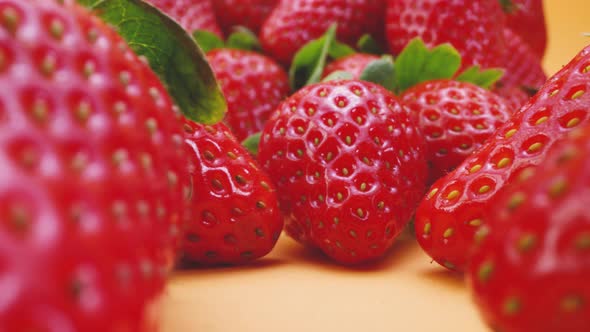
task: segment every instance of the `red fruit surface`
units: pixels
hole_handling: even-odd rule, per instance
[[[516,180],[527,175],[527,168],[541,163],[544,159],[547,151],[558,137],[587,121],[590,108],[590,47],[587,47],[543,86],[539,92],[487,141],[455,170],[434,184],[430,192],[419,207],[416,216],[416,236],[421,246],[434,260],[451,269],[463,270],[467,261],[467,254],[474,243],[474,235],[485,220],[484,212],[488,210],[495,197]]]
[[[525,105],[531,98],[531,93],[526,90],[526,88],[519,87],[513,86],[507,86],[499,85],[493,88],[493,92],[501,97],[505,100],[512,112],[515,112]]]
[[[266,174],[261,171],[250,155],[239,143],[224,124],[208,126],[187,122],[185,123],[186,141],[191,150],[191,171],[194,187],[192,194],[191,214],[183,247],[184,258],[190,261],[204,264],[243,263],[266,255],[274,246],[283,228],[283,220],[279,208],[275,190]]]
[[[541,62],[537,56],[528,45],[524,42],[522,38],[509,29],[504,29],[504,34],[506,42],[506,49],[501,66],[505,69],[505,73],[501,80],[502,84],[506,86],[525,87],[538,89],[544,84],[547,78],[542,66]]]
[[[535,175],[522,183],[516,184],[502,195],[491,211],[486,228],[488,232],[473,258],[468,271],[469,283],[474,298],[487,323],[496,330],[511,332],[530,331],[559,332],[563,331],[576,332],[590,331],[590,250],[590,147],[590,127],[586,126],[580,136],[572,136],[556,144],[548,151],[546,160],[536,170]]]
[[[287,74],[283,68],[270,58],[254,52],[241,50],[227,49],[217,49],[208,53],[207,57],[221,87],[228,104],[228,109],[225,120],[239,141],[241,141],[249,136],[262,130],[270,115],[290,91]]]
[[[388,43],[391,50],[394,54],[399,54],[412,39],[420,36],[429,48],[444,43],[451,43],[459,52],[462,56],[462,63],[463,69],[472,65],[479,65],[484,68],[500,67],[505,45],[504,38],[502,32],[505,22],[505,16],[498,1],[492,0],[425,0],[421,1],[409,0],[387,0],[386,33]]]
[[[268,18],[262,28],[260,35],[261,42],[265,51],[284,65],[289,65],[296,52],[308,42],[318,38],[324,34],[331,24],[338,23],[337,37],[339,41],[354,45],[363,34],[370,34],[379,41],[382,36],[385,0],[357,0],[353,1],[341,0],[293,0],[289,1],[281,1]]]
[[[426,165],[423,148],[423,140],[408,113],[393,94],[371,82],[353,81],[330,81],[305,87],[285,101],[267,124],[262,136],[259,153],[259,161],[277,187],[280,206],[284,213],[287,233],[300,242],[320,249],[338,263],[355,264],[379,258],[390,248],[394,240],[410,219],[425,187]]]
[[[70,2],[31,0],[5,0],[0,3],[0,178],[0,290],[1,294],[0,331],[154,331],[153,308],[174,259],[174,242],[182,229],[180,222],[185,205],[183,190],[189,181],[183,149],[181,123],[164,88],[154,73],[127,46],[117,34],[98,19]]]
[[[332,73],[338,71],[344,71],[352,74],[354,79],[359,79],[361,75],[367,66],[367,65],[376,60],[381,59],[378,56],[370,54],[356,53],[351,55],[338,59],[330,63],[326,66],[324,70],[323,77],[326,77]]]
[[[449,80],[438,80],[421,83],[407,90],[402,97],[402,102],[411,109],[419,128],[426,140],[426,156],[429,163],[429,175],[431,183],[451,171],[476,150],[508,119],[513,111],[503,99],[490,91],[470,83],[460,82]]]
[[[232,32],[232,28],[236,26],[242,26],[247,28],[256,33],[258,33],[263,23],[280,0],[214,0],[212,3],[219,23],[224,32],[228,35]]]
[[[211,0],[145,0],[147,1],[174,19],[188,32],[192,34],[196,30],[205,30],[214,33],[223,39],[223,35],[217,21]],[[214,2],[219,0],[214,0]]]
[[[512,30],[522,37],[522,38],[531,48],[538,58],[542,59],[546,51],[547,41],[547,30],[543,5],[543,0],[512,0],[515,9],[507,14],[507,26]]]

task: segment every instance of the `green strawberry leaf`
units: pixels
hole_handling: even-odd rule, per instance
[[[241,144],[254,156],[257,156],[261,137],[261,132],[259,132],[249,136],[244,140],[243,140]]]
[[[382,48],[379,44],[371,35],[367,34],[363,35],[363,37],[362,35],[357,44],[357,49],[362,53],[372,54],[376,55],[380,55],[384,53],[383,49]]]
[[[467,68],[461,74],[456,77],[456,80],[459,81],[471,83],[477,85],[486,89],[490,89],[495,83],[501,79],[504,74],[504,70],[498,68],[483,70],[482,71],[478,65]]]
[[[257,37],[253,32],[248,29],[244,27],[235,27],[233,32],[228,38],[227,43],[227,47],[235,49],[247,50],[252,51],[262,51],[261,45]]]
[[[205,30],[197,30],[193,32],[193,37],[204,53],[208,53],[210,51],[214,49],[222,48],[225,46],[223,41],[220,37],[213,33]]]
[[[360,79],[378,84],[384,87],[389,90],[394,89],[395,85],[395,80],[394,82],[395,74],[393,57],[389,55],[386,55],[381,58],[377,60],[375,60],[368,64],[361,74]]]
[[[446,43],[429,50],[420,38],[416,38],[409,42],[405,49],[398,56],[395,63],[395,85],[394,92],[399,94],[411,87],[419,83],[431,80],[440,79],[451,79],[461,66],[461,57],[457,50],[450,45]]]
[[[148,60],[151,67],[166,86],[168,91],[185,116],[194,121],[211,124],[218,122],[223,118],[227,107],[225,99],[203,52],[188,33],[176,22],[152,6],[141,0],[78,0],[80,4],[84,5],[105,21],[115,27],[120,35],[126,40],[128,44],[138,55],[143,56]]]
[[[325,82],[335,80],[352,80],[354,77],[352,73],[345,71],[335,71],[330,74],[323,79],[322,82]]]
[[[309,42],[298,51],[295,56],[289,72],[289,80],[292,90],[296,91],[302,87],[311,84],[319,82],[325,66],[330,49],[335,39],[337,25],[334,22],[322,37]]]
[[[337,41],[335,39],[330,47],[329,52],[330,57],[334,59],[337,59],[351,55],[356,53],[356,51],[352,48],[347,45]]]

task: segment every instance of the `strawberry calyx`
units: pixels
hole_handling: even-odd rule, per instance
[[[233,28],[233,32],[228,37],[226,41],[223,41],[218,35],[206,30],[195,30],[192,34],[194,39],[205,54],[215,49],[225,48],[251,51],[262,52],[262,48],[257,36],[252,31],[245,27],[241,26],[237,26]]]
[[[462,59],[460,53],[448,42],[429,49],[421,38],[417,37],[409,42],[399,55],[395,58],[390,55],[384,55],[380,58],[369,62],[358,78],[367,81],[381,85],[398,95],[410,88],[420,83],[433,80],[446,79],[453,79],[474,84],[489,90],[500,80],[504,73],[504,69],[496,68],[483,69],[478,66],[469,67],[460,73]],[[290,82],[293,90],[297,90],[302,87],[319,82],[329,58],[336,60],[358,53],[353,49],[335,40],[336,25],[334,25],[320,38],[312,41],[305,45],[296,55],[290,71]],[[378,43],[369,36],[363,36],[357,45],[362,54],[372,55],[378,51]],[[339,79],[351,79],[354,75],[338,72],[329,74],[324,80]]]

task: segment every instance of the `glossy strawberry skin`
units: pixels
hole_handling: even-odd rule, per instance
[[[223,39],[223,35],[216,18],[212,3],[219,0],[210,1],[212,0],[145,0],[147,1],[177,21],[187,32],[192,33],[197,30],[205,30],[213,33]]]
[[[493,88],[493,92],[504,99],[507,104],[512,111],[515,112],[525,105],[532,97],[530,92],[526,88],[513,86],[507,86],[499,85]]]
[[[191,159],[190,168],[193,182],[192,203],[190,210],[189,222],[183,244],[184,259],[191,262],[205,264],[231,264],[244,263],[262,257],[271,251],[282,231],[283,221],[279,208],[275,190],[267,176],[259,168],[251,156],[239,143],[224,124],[220,123],[212,126],[206,126],[186,121],[185,125],[186,137],[185,141],[191,151]]]
[[[351,55],[338,59],[330,63],[325,67],[324,72],[322,76],[326,77],[332,73],[338,71],[344,71],[352,74],[354,79],[359,79],[361,75],[367,66],[372,62],[376,60],[381,59],[378,56],[370,54],[356,53]]]
[[[590,215],[588,211],[590,186],[590,127],[586,126],[581,135],[569,137],[555,144],[548,152],[547,158],[535,171],[534,175],[522,183],[518,183],[501,195],[498,201],[492,208],[486,227],[487,233],[472,260],[467,275],[473,296],[488,324],[495,329],[508,332],[529,331],[555,332],[562,331],[582,332],[590,330],[590,283]]]
[[[422,140],[407,112],[390,92],[375,84],[359,81],[332,81],[305,87],[284,102],[265,127],[260,144],[259,161],[276,185],[281,208],[284,213],[287,233],[300,242],[320,249],[338,263],[355,264],[377,259],[383,255],[406,224],[424,190],[426,171]]]
[[[228,49],[217,49],[208,53],[207,57],[225,96],[228,104],[228,109],[225,120],[239,141],[241,141],[249,136],[262,130],[270,115],[290,91],[287,74],[284,69],[269,57],[251,51]]]
[[[513,0],[514,10],[507,14],[507,26],[512,30],[522,37],[523,40],[528,44],[539,59],[542,59],[545,53],[547,44],[547,30],[543,5],[543,0]]]
[[[270,14],[272,10],[276,7],[280,0],[216,0],[212,2],[219,23],[224,32],[228,35],[232,32],[232,28],[236,26],[242,26],[247,28],[257,34],[265,20]]]
[[[583,50],[567,65],[548,81],[539,92],[487,141],[455,170],[434,184],[430,192],[419,206],[416,216],[416,236],[421,246],[434,260],[451,269],[463,271],[467,262],[467,254],[472,246],[475,233],[485,221],[483,213],[490,208],[491,201],[513,181],[527,174],[526,169],[542,162],[548,149],[558,137],[587,121],[590,99],[590,46]]]
[[[0,3],[0,53],[3,60],[0,70],[0,128],[0,218],[4,226],[0,229],[0,289],[4,295],[0,312],[0,331],[155,331],[152,307],[163,289],[167,274],[173,262],[175,238],[182,232],[181,215],[185,206],[183,190],[189,183],[182,142],[181,123],[164,88],[154,73],[135,55],[112,29],[71,2],[7,0]]]
[[[386,34],[389,47],[394,54],[399,54],[411,39],[421,37],[429,48],[444,43],[450,43],[461,53],[463,68],[476,64],[484,68],[500,67],[505,45],[502,32],[505,21],[504,14],[498,1],[482,0],[388,0],[387,4],[386,25]]]
[[[509,29],[504,29],[504,35],[506,42],[506,49],[501,66],[505,69],[505,73],[502,79],[502,84],[506,86],[523,87],[538,89],[543,85],[547,79],[540,60],[530,47],[521,37]]]
[[[332,23],[338,23],[337,37],[339,41],[354,45],[362,35],[369,33],[379,40],[382,36],[382,30],[385,0],[358,0],[354,1],[338,0],[293,0],[291,1],[282,1],[273,11],[263,26],[260,35],[262,45],[267,53],[284,65],[289,65],[297,51],[308,42],[323,35]]]
[[[402,97],[402,102],[411,110],[420,130],[426,139],[426,153],[430,168],[429,175],[431,183],[454,169],[467,157],[482,145],[487,138],[510,117],[512,111],[505,101],[490,91],[472,84],[450,80],[437,80],[421,83],[407,90]]]

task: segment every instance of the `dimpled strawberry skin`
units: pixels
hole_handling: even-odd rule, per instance
[[[323,35],[332,23],[338,23],[337,37],[339,41],[354,45],[362,35],[369,33],[378,40],[382,39],[382,30],[385,0],[292,0],[290,1],[281,1],[268,18],[261,29],[260,38],[264,50],[270,55],[284,65],[289,65],[296,52],[307,43]]]
[[[225,96],[228,106],[225,120],[239,141],[243,140],[253,134],[260,132],[263,128],[270,115],[290,92],[287,74],[278,64],[269,57],[250,51],[227,49],[217,49],[208,53],[207,57]]]
[[[99,20],[70,2],[31,0],[5,0],[0,3],[0,166],[0,253],[1,331],[153,331],[152,305],[163,289],[166,277],[174,258],[174,244],[182,229],[180,216],[185,206],[183,190],[189,181],[183,150],[181,123],[173,109],[171,101],[155,74],[130,50],[118,35]]]
[[[467,157],[483,144],[485,140],[489,137],[509,118],[512,111],[503,99],[488,90],[482,88],[469,83],[446,80],[436,80],[418,84],[403,93],[402,102],[411,110],[426,141],[427,159],[430,167],[429,171],[431,183],[455,168]]]
[[[506,86],[523,87],[538,89],[547,81],[547,77],[542,67],[541,61],[525,41],[511,30],[506,28],[504,32],[506,43],[506,49],[502,66],[505,70],[505,73],[501,80],[502,84]]]
[[[263,256],[271,251],[282,231],[283,219],[279,209],[275,190],[267,176],[260,169],[248,152],[239,143],[231,133],[228,127],[221,123],[211,126],[192,123],[187,121],[185,125],[186,137],[185,141],[192,151],[191,171],[193,182],[191,213],[183,245],[184,258],[188,261],[205,264],[219,264],[244,263]]]
[[[527,169],[542,162],[548,149],[558,137],[588,120],[588,111],[590,107],[590,46],[583,50],[567,65],[548,81],[537,94],[476,151],[455,170],[434,184],[429,193],[419,206],[416,216],[416,236],[421,246],[434,260],[450,269],[463,271],[467,260],[467,254],[472,246],[476,232],[485,221],[484,214],[497,194],[502,192],[509,183],[528,175]]]
[[[488,232],[470,263],[468,274],[469,285],[476,303],[489,325],[495,329],[508,332],[529,331],[559,332],[564,331],[581,332],[590,330],[590,283],[590,214],[588,208],[590,200],[590,127],[584,126],[580,136],[565,139],[555,144],[548,153],[547,159],[541,164],[532,177],[505,192],[491,210],[490,217],[486,226]]]
[[[223,35],[217,21],[211,0],[145,0],[147,1],[174,19],[188,32],[192,34],[196,30],[205,30],[213,33],[221,38]]]
[[[479,65],[485,68],[500,67],[505,45],[502,30],[506,18],[498,1],[492,0],[425,0],[421,1],[409,0],[387,0],[386,29],[387,40],[391,51],[395,54],[399,54],[414,37],[421,37],[429,48],[444,43],[451,43],[459,52],[462,56],[462,64],[464,68],[473,65]]]
[[[212,3],[219,23],[225,33],[229,35],[234,27],[239,26],[245,27],[256,33],[258,33],[263,23],[280,1],[281,0],[214,0]]]
[[[259,161],[277,187],[280,206],[284,213],[287,233],[302,243],[319,248],[336,261],[345,264],[354,264],[376,259],[383,255],[406,224],[424,190],[426,171],[422,140],[409,116],[395,96],[380,86],[363,81],[332,81],[305,87],[284,102],[266,126],[260,144]]]

